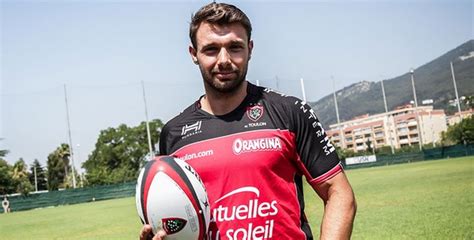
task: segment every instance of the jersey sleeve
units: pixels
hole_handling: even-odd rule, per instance
[[[297,164],[299,169],[306,177],[309,183],[314,187],[328,180],[343,170],[335,148],[330,141],[316,115],[312,108],[304,102],[296,98],[292,98],[293,102],[290,106],[289,105],[291,114],[290,119],[290,128],[295,135],[296,147],[298,155]]]
[[[168,129],[167,125],[165,125],[162,129],[161,134],[160,132],[159,145],[159,155],[167,155],[169,154],[168,143],[167,137],[169,132]]]

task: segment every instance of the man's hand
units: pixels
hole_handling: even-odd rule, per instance
[[[154,237],[153,234],[151,225],[145,224],[141,230],[140,235],[140,240],[164,240],[166,235],[166,234],[163,230],[159,230],[158,232]]]

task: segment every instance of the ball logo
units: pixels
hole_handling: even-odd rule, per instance
[[[162,227],[165,232],[169,235],[176,233],[183,229],[187,222],[185,219],[179,218],[163,218],[162,221]]]
[[[281,151],[282,149],[281,141],[278,137],[274,137],[272,138],[267,138],[251,139],[247,140],[238,138],[234,141],[233,146],[233,150],[234,154],[238,155],[242,153],[248,152],[265,151]]]

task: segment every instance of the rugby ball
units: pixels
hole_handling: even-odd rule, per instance
[[[209,226],[210,216],[210,211],[207,194],[204,186],[199,176],[193,168],[185,162],[177,158],[169,156],[158,156],[154,160],[148,161],[140,173],[137,181],[136,192],[136,205],[139,216],[143,224],[148,224],[152,226],[154,235],[158,230],[164,230],[167,234],[166,240],[200,240],[205,238]]]

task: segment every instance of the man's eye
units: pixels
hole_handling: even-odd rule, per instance
[[[213,47],[207,47],[209,48],[205,48],[203,51],[206,53],[212,53],[217,51],[217,48]]]
[[[240,51],[244,48],[242,46],[236,45],[237,46],[232,46],[231,45],[230,50],[234,52]]]

